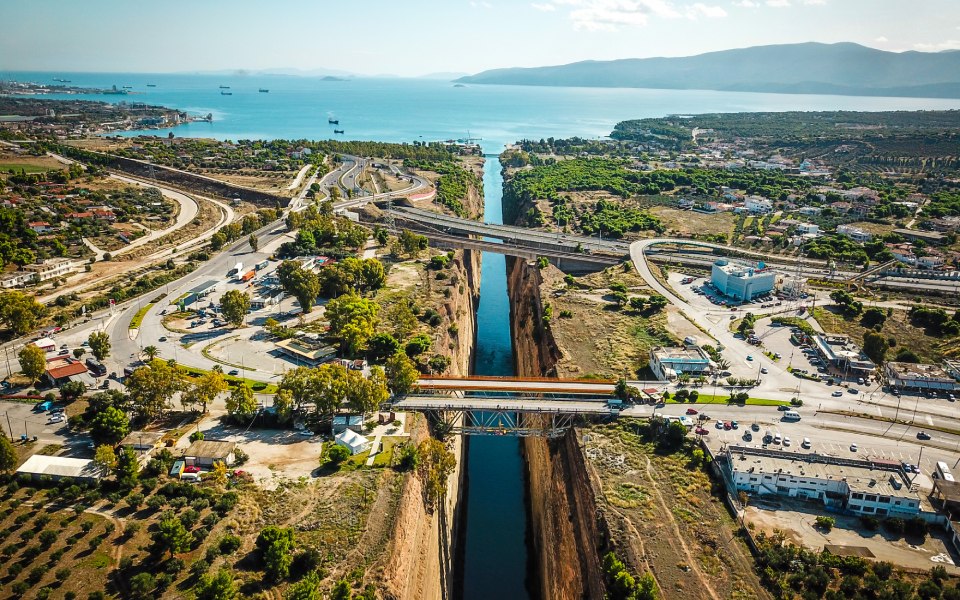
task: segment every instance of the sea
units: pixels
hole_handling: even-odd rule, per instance
[[[55,84],[54,78],[70,80],[70,86],[123,89],[129,86],[127,95],[48,95],[43,97],[152,103],[182,110],[198,115],[213,114],[213,123],[195,122],[172,129],[177,136],[236,140],[289,138],[322,139],[334,138],[398,142],[431,141],[474,138],[487,153],[499,153],[506,145],[525,138],[569,137],[600,138],[608,135],[619,120],[679,114],[800,110],[923,110],[960,108],[959,99],[935,99],[772,94],[691,90],[620,89],[484,85],[458,85],[449,81],[422,79],[359,78],[343,80],[273,75],[205,75],[24,72],[0,72],[0,79]],[[328,123],[329,118],[340,121],[338,125]],[[167,130],[151,131],[166,136]],[[335,135],[334,128],[345,131]]]
[[[0,78],[53,84],[53,78],[68,79],[73,86],[131,89],[128,95],[49,95],[43,97],[150,103],[183,110],[195,115],[213,114],[212,123],[195,122],[168,130],[151,130],[145,133],[230,140],[251,139],[346,139],[403,142],[471,139],[481,145],[488,158],[484,176],[487,222],[502,222],[502,177],[495,156],[516,140],[566,137],[601,138],[607,136],[619,120],[677,114],[803,110],[859,110],[870,111],[959,109],[960,100],[748,93],[689,90],[615,89],[474,85],[458,86],[448,81],[417,79],[353,79],[342,81],[283,76],[219,75],[156,75],[84,73],[0,73]],[[457,573],[458,585],[452,597],[464,599],[525,600],[536,594],[536,573],[532,573],[525,502],[524,467],[518,439],[507,436],[471,438],[465,460],[466,488]],[[484,251],[474,373],[482,375],[510,375],[514,373],[504,256]]]

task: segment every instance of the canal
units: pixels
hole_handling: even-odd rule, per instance
[[[526,539],[527,520],[523,464],[518,437],[474,436],[468,439],[465,463],[466,483],[464,529],[461,535],[462,553],[461,597],[466,600],[495,598],[499,600],[528,599],[527,580],[528,561]],[[483,252],[480,299],[477,315],[477,332],[474,375],[514,375],[514,364],[509,313],[505,257],[499,254]],[[502,195],[503,183],[498,156],[486,155],[484,176],[485,222],[502,223]]]

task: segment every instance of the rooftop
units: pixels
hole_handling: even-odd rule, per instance
[[[224,459],[235,450],[236,446],[235,442],[216,440],[199,440],[193,442],[184,454],[185,456],[209,458],[220,459]]]
[[[191,293],[201,294],[210,290],[216,287],[221,283],[217,280],[209,280],[191,289]]]
[[[102,470],[94,466],[92,460],[72,458],[57,456],[33,455],[17,469],[17,473],[22,473],[34,475],[47,475],[55,477],[81,477],[98,479],[103,476]]]
[[[825,455],[810,453],[771,451],[758,452],[738,447],[732,447],[730,452],[731,468],[738,472],[754,472],[784,476],[827,480],[844,481],[851,491],[882,495],[891,497],[918,500],[918,495],[910,491],[910,484],[905,478],[897,465],[852,459],[838,459]]]
[[[292,338],[274,343],[277,347],[285,351],[312,361],[318,361],[337,352],[334,348],[311,343],[305,340]]]
[[[663,348],[661,347],[655,348],[651,351],[661,362],[666,361],[709,361],[709,359],[701,348],[695,346],[686,348],[677,347]]]
[[[59,357],[48,361],[46,371],[48,375],[54,379],[60,379],[87,372],[86,366],[78,361]]]
[[[733,262],[727,259],[720,259],[714,262],[714,267],[731,276],[745,278],[771,274],[774,272],[762,262],[758,263],[756,266]]]
[[[896,377],[900,378],[923,379],[940,379],[952,381],[954,380],[941,366],[930,364],[919,364],[899,362],[890,362],[886,364],[888,369]]]

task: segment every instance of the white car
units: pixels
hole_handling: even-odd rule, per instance
[[[808,437],[804,437],[801,446],[804,448],[808,449],[812,446],[811,441]]]
[[[776,434],[773,440],[774,443],[777,444],[781,444],[782,442],[782,438],[780,434],[778,434],[780,433]]]
[[[787,447],[791,445],[791,441],[789,437],[785,437],[783,440],[783,446]]]
[[[850,451],[852,452],[856,452],[858,451],[858,447],[856,443],[852,443],[850,446]]]
[[[842,397],[843,394],[842,391],[838,390],[836,392],[835,390],[832,394],[833,397]]]
[[[63,422],[66,420],[64,415],[62,414],[56,414],[51,416],[48,420],[48,424],[54,424]]]

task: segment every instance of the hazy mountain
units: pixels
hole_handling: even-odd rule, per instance
[[[469,76],[469,73],[463,72],[435,72],[418,76],[417,79],[443,80],[448,81],[452,81],[455,79]]]
[[[796,93],[960,98],[960,52],[887,52],[850,43],[825,44],[804,43],[798,44],[763,46],[714,52],[689,57],[630,59],[606,61],[587,61],[550,67],[494,69],[458,79],[462,83],[553,86],[619,87]]]

